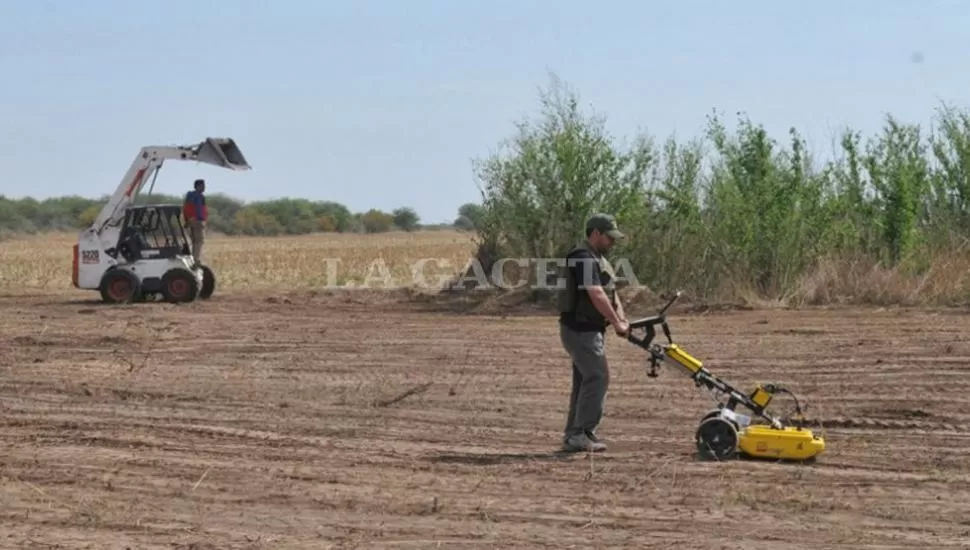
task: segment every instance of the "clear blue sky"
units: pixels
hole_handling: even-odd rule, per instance
[[[831,138],[845,125],[876,133],[887,111],[911,122],[927,122],[942,100],[965,108],[970,100],[970,2],[872,0],[796,2],[742,1],[625,2],[421,0],[336,2],[231,0],[143,2],[111,0],[5,0],[0,7],[0,193],[11,197],[74,194],[96,197],[113,190],[140,145],[195,142],[208,134],[236,138],[255,170],[242,174],[188,164],[168,163],[159,175],[156,192],[182,194],[196,175],[208,178],[210,192],[222,191],[247,200],[292,196],[341,201],[354,210],[413,206],[426,222],[451,221],[460,203],[479,200],[471,163],[514,134],[514,121],[537,112],[537,92],[552,70],[577,90],[585,102],[608,117],[609,130],[621,139],[644,129],[656,137],[699,135],[712,108],[730,114],[743,110],[781,140],[790,124],[799,128],[821,154],[831,152]]]

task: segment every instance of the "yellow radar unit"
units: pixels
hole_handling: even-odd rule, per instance
[[[715,397],[718,407],[703,417],[696,431],[696,445],[701,456],[709,459],[724,460],[740,456],[781,460],[806,461],[814,459],[825,450],[824,438],[803,427],[802,409],[797,397],[786,389],[775,384],[760,384],[749,393],[740,392],[707,370],[702,362],[673,342],[666,318],[666,311],[683,293],[678,291],[658,314],[631,322],[628,340],[650,352],[648,377],[658,377],[658,368],[662,364],[692,380],[696,386],[706,389]],[[784,420],[769,413],[767,409],[774,396],[780,393],[790,394],[795,403],[795,413],[792,419]],[[657,325],[661,327],[667,340],[666,344],[654,343]],[[645,336],[638,338],[632,333],[636,329],[645,329]],[[740,406],[746,407],[753,415],[742,414],[736,409]],[[760,419],[765,423],[752,423],[752,419]]]

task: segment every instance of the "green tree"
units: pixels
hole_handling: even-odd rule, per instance
[[[393,225],[405,231],[412,231],[419,228],[420,217],[414,209],[409,207],[396,208],[392,213],[393,219]]]
[[[484,214],[482,205],[474,203],[465,203],[459,207],[457,217],[453,223],[454,226],[461,229],[475,229],[481,227]]]
[[[365,232],[370,233],[381,233],[389,231],[393,224],[394,219],[392,215],[381,211],[377,209],[371,209],[360,216],[360,221]]]
[[[617,216],[618,222],[631,228],[644,206],[648,170],[655,159],[649,138],[638,137],[629,150],[622,150],[612,142],[600,115],[584,113],[580,108],[578,96],[553,74],[550,87],[540,92],[541,115],[535,120],[517,123],[518,132],[508,145],[506,154],[497,154],[478,162],[477,170],[483,202],[476,226],[481,237],[479,256],[486,270],[491,270],[491,261],[501,256],[545,258],[564,254],[568,248],[583,238],[584,221],[595,212],[608,212]]]

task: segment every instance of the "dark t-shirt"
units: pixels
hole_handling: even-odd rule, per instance
[[[586,287],[591,286],[606,286],[610,281],[603,281],[597,265],[597,259],[589,250],[579,249],[567,255],[567,265],[571,272],[572,278],[578,285],[576,300],[590,300]],[[578,331],[591,331],[604,332],[605,328],[601,325],[576,320],[574,314],[570,312],[562,312],[559,321],[568,327]]]

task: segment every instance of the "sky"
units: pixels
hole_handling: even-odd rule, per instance
[[[182,195],[197,176],[207,178],[209,193],[222,192],[247,201],[291,196],[341,202],[354,211],[412,206],[426,223],[453,222],[460,204],[481,200],[472,162],[492,154],[515,133],[515,122],[538,114],[540,93],[554,73],[576,91],[587,109],[602,115],[619,144],[643,131],[658,139],[700,137],[708,116],[717,109],[730,122],[742,111],[783,142],[790,126],[797,127],[817,154],[829,154],[841,128],[851,127],[871,136],[879,131],[888,113],[906,122],[928,123],[943,102],[966,109],[970,99],[970,3],[955,0],[770,2],[766,1],[610,1],[413,0],[385,1],[239,0],[140,2],[113,0],[6,0],[0,3],[0,194],[13,198],[76,195],[96,197],[112,193],[142,145],[194,144],[209,136],[235,138],[253,170],[240,173],[194,163],[167,163],[160,171],[154,192]]]

